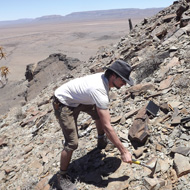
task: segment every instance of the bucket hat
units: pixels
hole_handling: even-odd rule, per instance
[[[132,70],[131,66],[129,64],[122,60],[118,60],[116,61],[110,66],[109,67],[105,67],[105,68],[113,71],[114,72],[120,77],[125,80],[128,84],[132,86],[134,85],[134,81],[133,80],[130,76],[130,74]]]

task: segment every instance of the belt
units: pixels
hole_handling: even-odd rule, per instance
[[[56,104],[62,104],[54,94],[53,99]]]
[[[53,97],[53,105],[55,110],[57,110],[65,104],[62,104],[55,95]]]

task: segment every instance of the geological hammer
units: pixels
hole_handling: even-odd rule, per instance
[[[155,172],[157,164],[157,159],[154,166],[153,167],[143,163],[142,162],[138,160],[132,159],[132,163],[146,167],[150,169],[151,170],[151,174],[149,176],[152,178]]]

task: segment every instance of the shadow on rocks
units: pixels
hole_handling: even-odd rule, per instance
[[[116,178],[108,177],[113,173],[119,168],[121,164],[121,160],[119,158],[113,157],[106,157],[105,154],[102,154],[100,149],[95,148],[84,156],[78,159],[73,161],[69,166],[68,172],[71,177],[72,181],[78,183],[76,182],[82,183],[91,184],[97,187],[102,187],[102,188],[107,186],[109,182],[118,181],[124,181],[128,179],[129,178],[128,176],[124,176]],[[56,181],[56,175],[55,175],[50,179],[51,185],[53,180],[55,185]]]

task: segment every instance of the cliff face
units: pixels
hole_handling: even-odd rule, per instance
[[[189,61],[190,55],[190,0],[175,1],[173,5],[161,11],[156,15],[148,19],[144,19],[140,24],[136,26],[114,46],[109,48],[101,47],[95,56],[90,58],[88,62],[81,62],[75,59],[67,58],[63,55],[52,55],[31,69],[32,77],[25,92],[27,101],[20,108],[16,107],[12,109],[5,115],[1,116],[0,157],[0,189],[50,189],[48,182],[59,169],[59,162],[63,136],[52,110],[51,99],[55,88],[73,78],[100,71],[117,59],[122,59],[130,63],[133,68],[132,76],[137,84],[131,88],[127,86],[118,91],[113,89],[110,93],[110,112],[112,117],[111,121],[113,126],[124,145],[131,151],[133,157],[145,162],[157,159],[157,167],[153,178],[148,177],[151,171],[135,164],[129,165],[121,162],[119,151],[110,144],[105,150],[100,151],[96,150],[96,131],[94,123],[88,116],[82,113],[79,117],[78,127],[80,140],[79,147],[75,152],[70,167],[70,174],[75,180],[78,189],[115,189],[119,190],[128,189],[190,189],[190,142],[189,121],[183,119],[189,117],[190,69]],[[151,100],[160,108],[156,116],[146,112],[145,108]],[[140,121],[144,136],[142,136],[137,126]],[[52,62],[52,56],[57,60]],[[35,86],[39,89],[35,92]],[[66,71],[62,75],[62,70]]]

